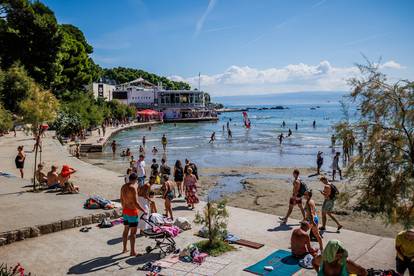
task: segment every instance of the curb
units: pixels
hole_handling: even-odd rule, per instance
[[[119,208],[115,208],[117,209],[107,210],[101,213],[94,214],[83,216],[78,216],[71,219],[61,220],[47,224],[37,225],[30,227],[25,227],[15,230],[8,231],[0,233],[0,247],[17,241],[21,241],[30,238],[34,238],[39,236],[77,227],[98,223],[105,217],[113,219],[116,219],[122,216],[122,210]]]

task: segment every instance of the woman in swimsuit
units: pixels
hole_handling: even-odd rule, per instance
[[[319,218],[318,217],[316,211],[316,206],[314,201],[312,198],[312,190],[311,190],[304,192],[304,197],[306,201],[305,208],[305,218],[310,224],[311,230],[313,234],[316,238],[319,244],[320,251],[322,252],[323,250],[323,246],[322,239],[319,232],[318,227]]]
[[[183,188],[184,170],[182,164],[180,160],[177,160],[174,167],[174,180],[176,184],[178,191],[179,195],[178,196],[179,198],[182,197],[183,192]]]
[[[20,172],[21,178],[25,177],[24,176],[24,171],[23,173],[25,159],[26,157],[24,152],[23,151],[23,146],[18,146],[17,151],[18,149],[18,153],[15,159],[15,163],[16,167]]]
[[[163,198],[165,201],[165,208],[166,212],[165,217],[169,218],[168,217],[168,215],[170,215],[170,219],[173,220],[173,215],[172,211],[171,202],[173,200],[174,196],[173,188],[173,184],[169,179],[168,175],[163,175],[164,182],[163,185]]]

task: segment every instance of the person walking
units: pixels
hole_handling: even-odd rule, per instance
[[[322,156],[323,152],[319,151],[318,152],[316,161],[317,165],[317,175],[320,175],[320,171],[322,167],[323,163],[323,158]]]
[[[174,173],[173,171],[174,179],[175,183],[178,190],[178,198],[181,198],[183,193],[183,188],[184,170],[182,164],[180,160],[176,160],[176,162],[174,168]]]
[[[123,220],[124,228],[122,236],[123,244],[123,249],[122,253],[127,253],[127,243],[129,238],[130,244],[131,249],[130,256],[136,256],[137,254],[135,250],[135,244],[137,228],[139,220],[139,211],[143,212],[143,214],[146,214],[146,210],[139,204],[138,199],[138,186],[137,182],[138,176],[134,173],[132,173],[129,178],[129,182],[125,184],[121,187],[120,198],[122,209]]]
[[[211,135],[209,143],[213,143],[215,141],[215,137],[216,133],[214,131]]]
[[[297,205],[302,213],[303,219],[305,219],[305,214],[304,209],[302,203],[302,195],[303,197],[305,190],[306,192],[306,187],[299,177],[300,173],[298,169],[293,170],[293,175],[294,179],[293,184],[292,195],[289,200],[289,207],[287,213],[285,217],[279,217],[280,221],[285,224],[287,223],[288,219],[292,212],[295,205]]]
[[[305,201],[306,199],[305,208],[305,217],[306,221],[308,221],[310,225],[311,232],[316,239],[319,245],[319,248],[322,253],[323,250],[323,246],[322,239],[319,232],[318,226],[319,220],[318,216],[316,212],[316,205],[313,199],[312,198],[312,194],[313,196],[312,190],[308,190],[310,191],[305,191],[304,195]]]
[[[164,216],[167,218],[171,219],[172,221],[174,220],[173,215],[171,204],[171,203],[174,198],[174,190],[173,183],[169,180],[169,176],[167,175],[163,175],[163,184],[162,188],[163,192],[163,197],[165,205],[166,214]]]
[[[24,154],[23,148],[24,146],[20,145],[22,146],[18,146],[17,149],[18,152],[16,157],[15,158],[15,163],[16,167],[19,171],[22,179],[23,177],[24,179],[24,165],[26,157],[25,152]]]
[[[140,153],[139,158],[135,164],[135,170],[137,174],[137,178],[139,188],[140,187],[144,185],[146,176],[146,172],[145,165],[146,165],[144,160],[145,158],[143,154],[141,154]]]
[[[164,182],[164,177],[165,175],[169,176],[171,173],[171,169],[166,162],[166,161],[163,157],[161,161],[160,172],[161,184],[165,183]]]
[[[334,206],[336,196],[338,192],[335,186],[329,182],[327,178],[323,175],[320,179],[321,182],[324,186],[324,190],[320,191],[321,193],[324,197],[324,201],[322,207],[322,225],[319,229],[319,230],[324,231],[326,230],[327,214],[337,225],[337,230],[338,234],[339,232],[343,227],[335,217],[332,213]]]
[[[339,166],[339,160],[340,152],[336,152],[336,153],[333,159],[332,166],[332,181],[336,181],[335,180],[336,171],[338,171],[340,178],[341,181],[342,179],[342,172]]]
[[[199,200],[197,194],[197,179],[194,174],[193,176],[193,172],[192,168],[188,168],[187,170],[187,174],[184,179],[184,184],[186,191],[186,199],[188,207],[192,210],[195,208],[195,204],[199,203]]]

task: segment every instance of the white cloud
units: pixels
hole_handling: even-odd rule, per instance
[[[217,0],[209,0],[208,5],[202,16],[199,19],[196,24],[196,28],[195,33],[194,35],[196,36],[202,31],[204,24],[205,20],[209,14],[214,8],[215,4],[216,4]]]
[[[275,67],[264,69],[259,69],[246,66],[239,66],[233,65],[228,68],[222,73],[210,75],[201,75],[201,88],[209,92],[214,96],[231,95],[238,95],[260,93],[275,93],[305,91],[333,91],[348,90],[347,79],[360,73],[356,66],[346,67],[336,67],[331,65],[326,59],[315,65],[310,65],[302,63],[296,64],[290,64],[284,67]],[[198,76],[190,77],[186,78],[181,76],[170,76],[170,80],[184,81],[189,82],[195,89],[198,85]],[[383,64],[381,68],[398,69],[403,67],[396,62],[391,60]]]
[[[380,69],[402,69],[405,67],[393,60],[389,60],[391,61],[388,61],[384,63],[379,66]]]

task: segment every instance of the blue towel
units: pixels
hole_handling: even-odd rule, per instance
[[[253,265],[244,269],[244,271],[250,272],[257,275],[276,276],[281,276],[292,275],[301,269],[299,265],[299,260],[292,256],[290,251],[283,250],[277,250],[268,256],[264,259]],[[266,266],[272,266],[274,270],[272,271],[267,271],[263,268]]]

